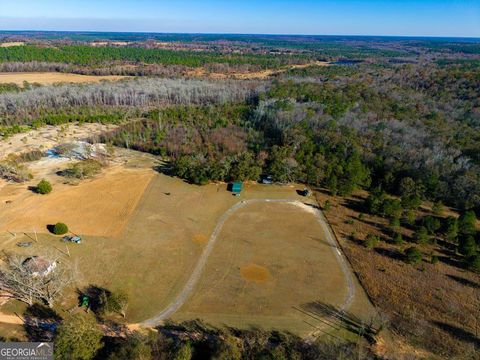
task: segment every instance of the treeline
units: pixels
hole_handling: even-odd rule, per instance
[[[191,80],[181,79],[150,79],[144,78],[131,81],[107,82],[98,84],[53,86],[36,88],[18,93],[12,92],[0,94],[0,126],[31,125],[35,123],[58,124],[63,122],[78,121],[84,115],[94,120],[96,116],[101,120],[99,108],[106,109],[107,119],[112,113],[136,114],[135,109],[153,107],[160,107],[173,104],[184,105],[196,104],[200,105],[244,102],[248,99],[255,96],[257,89],[262,87],[262,83],[257,81],[248,82]]]
[[[29,62],[8,62],[0,63],[0,72],[54,72],[71,73],[83,75],[91,75],[102,76],[109,75],[132,76],[150,76],[175,77],[187,76],[191,73],[192,68],[185,65],[147,64],[137,64],[133,65],[118,63],[120,64],[101,64],[93,66],[77,65],[64,63],[48,62],[31,61]],[[259,71],[263,68],[258,65],[248,64],[210,63],[205,65],[206,72],[220,72],[226,74]]]
[[[266,331],[258,329],[246,330],[240,330],[232,328],[220,329],[205,324],[198,320],[186,322],[179,324],[168,324],[157,328],[155,332],[129,332],[123,337],[109,337],[103,336],[94,317],[90,314],[76,313],[63,320],[56,332],[53,340],[55,345],[54,353],[56,359],[100,359],[117,360],[134,359],[151,360],[155,359],[162,360],[220,359],[231,360],[243,360],[256,359],[275,360],[280,359],[293,360],[342,359],[373,359],[377,358],[361,340],[356,343],[341,340],[329,341],[306,341],[292,334],[278,331]],[[37,340],[41,331],[37,330],[36,336]],[[122,331],[122,327],[117,325],[118,330]]]
[[[118,63],[180,65],[191,67],[198,67],[213,63],[223,63],[233,65],[251,64],[260,66],[262,68],[275,68],[286,64],[304,62],[308,61],[311,57],[307,55],[286,56],[282,55],[277,56],[250,54],[225,54],[209,52],[180,51],[160,49],[150,49],[138,47],[104,47],[82,46],[65,46],[49,47],[31,46],[25,46],[0,48],[0,62],[36,62],[59,63],[88,66],[97,66],[103,64]]]

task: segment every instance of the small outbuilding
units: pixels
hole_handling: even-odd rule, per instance
[[[241,182],[234,182],[230,184],[229,185],[229,189],[233,194],[238,195],[240,194],[243,188],[243,183]]]

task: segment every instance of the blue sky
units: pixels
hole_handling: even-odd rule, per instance
[[[301,34],[376,35],[433,36],[455,36],[480,37],[480,0],[316,0],[290,0],[222,0],[174,0],[170,1],[154,0],[0,0],[0,30],[62,30],[85,31],[126,31],[224,33]]]

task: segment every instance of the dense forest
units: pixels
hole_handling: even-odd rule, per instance
[[[0,62],[40,62],[63,63],[78,65],[97,65],[113,63],[118,63],[178,65],[183,65],[191,67],[197,67],[213,63],[222,63],[234,65],[249,64],[258,66],[262,68],[273,68],[294,62],[305,62],[312,58],[306,55],[284,56],[273,56],[250,54],[226,54],[211,52],[190,52],[159,49],[148,49],[140,47],[98,47],[74,45],[54,47],[25,46],[0,48]]]
[[[219,107],[190,105],[146,113],[143,121],[125,125],[109,137],[114,143],[171,156],[178,175],[198,184],[211,180],[257,180],[260,174],[269,174],[278,182],[299,181],[316,186],[323,186],[345,195],[357,188],[380,188],[397,195],[398,185],[403,178],[412,178],[422,198],[445,203],[463,209],[478,209],[480,204],[480,183],[479,132],[480,120],[478,91],[480,84],[478,72],[458,69],[433,67],[425,71],[423,67],[407,65],[401,67],[376,70],[359,68],[357,72],[346,77],[341,66],[335,76],[333,67],[328,68],[329,75],[321,75],[315,67],[311,71],[315,77],[290,74],[273,82],[266,92],[260,92],[237,110],[238,104]]]

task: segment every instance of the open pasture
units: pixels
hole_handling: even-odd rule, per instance
[[[0,238],[3,250],[21,252],[30,256],[47,248],[69,255],[66,260],[76,264],[81,275],[78,282],[79,289],[93,285],[112,290],[125,290],[130,298],[126,321],[132,324],[142,322],[156,316],[174,303],[190,279],[220,220],[233,206],[247,202],[228,216],[208,257],[199,278],[178,310],[168,317],[175,320],[202,319],[213,324],[246,327],[255,326],[287,330],[304,335],[311,333],[323,326],[318,314],[311,313],[316,302],[342,309],[347,306],[366,318],[374,313],[359,286],[340,264],[334,244],[329,240],[312,201],[297,194],[295,184],[286,186],[247,184],[240,197],[232,196],[224,183],[194,186],[179,179],[156,173],[147,166],[148,161],[138,169],[127,162],[107,170],[97,178],[74,185],[59,184],[52,193],[44,197],[21,191],[22,201],[13,201],[0,223],[3,234]],[[74,232],[84,238],[80,245],[62,243],[60,238],[46,233],[37,234],[38,242],[28,249],[20,249],[15,244],[20,241],[33,241],[33,227],[42,228],[56,220],[66,222]],[[77,295],[72,288],[58,303],[58,309],[68,310],[76,305]],[[8,232],[16,229],[16,238]],[[3,211],[8,206],[2,201]],[[278,199],[267,203],[266,199]]]
[[[22,86],[24,82],[33,83],[37,83],[43,85],[50,85],[62,83],[94,83],[104,81],[117,81],[126,78],[125,76],[118,76],[114,75],[100,76],[86,75],[66,73],[48,72],[40,72],[30,73],[24,72],[26,73],[0,73],[0,84],[13,83]]]

